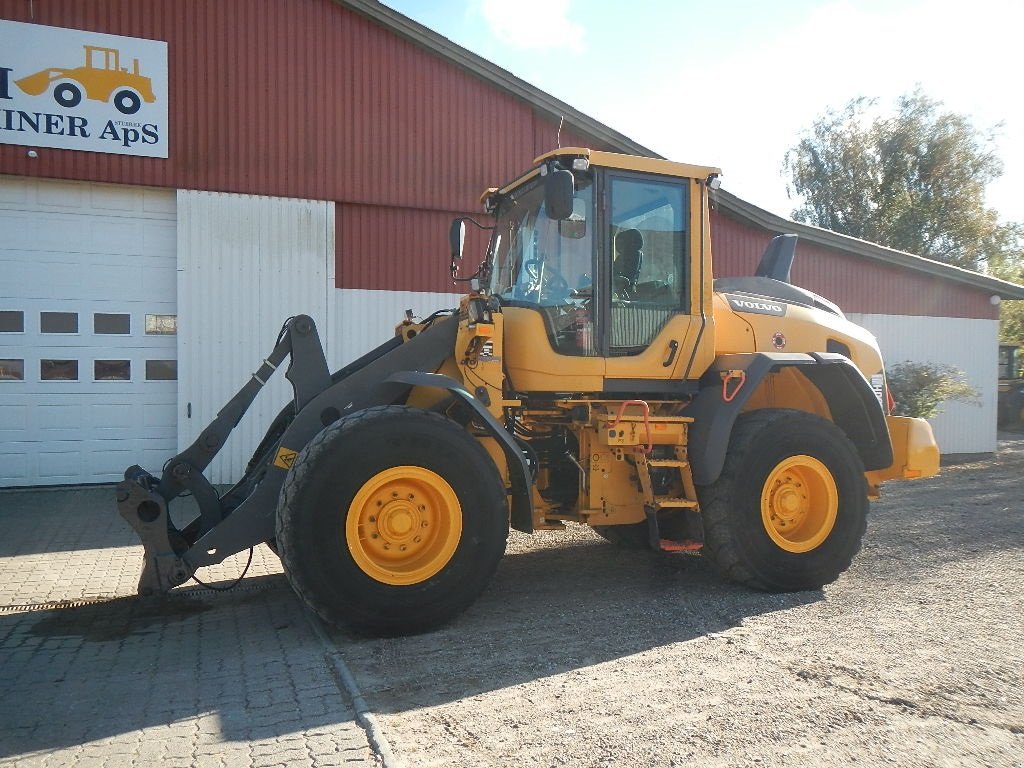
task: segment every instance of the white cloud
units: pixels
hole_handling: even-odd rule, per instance
[[[479,12],[495,37],[508,46],[524,49],[566,48],[576,54],[584,52],[584,29],[582,25],[569,19],[570,0],[515,0],[511,2],[504,0],[480,0],[478,8]]]

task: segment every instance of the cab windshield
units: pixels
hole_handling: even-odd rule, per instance
[[[590,294],[593,270],[593,185],[590,179],[578,177],[573,212],[570,218],[561,221],[550,219],[546,214],[544,206],[544,189],[540,179],[508,195],[500,202],[491,244],[492,260],[488,290],[506,305],[533,307],[566,307]]]

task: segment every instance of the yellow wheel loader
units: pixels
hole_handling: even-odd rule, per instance
[[[726,577],[759,590],[817,590],[843,573],[860,547],[870,500],[884,480],[930,476],[938,471],[938,450],[927,422],[891,416],[882,363],[875,339],[827,300],[790,283],[796,236],[775,237],[754,276],[714,280],[708,213],[719,178],[718,169],[567,147],[544,155],[522,177],[482,195],[490,244],[471,277],[460,278],[466,218],[453,222],[451,275],[470,284],[458,307],[398,324],[394,338],[331,374],[314,323],[307,315],[288,319],[266,361],[189,448],[168,461],[160,478],[133,466],[117,488],[118,507],[146,545],[140,594],[166,591],[190,578],[197,569],[264,542],[274,547],[297,594],[327,621],[371,634],[414,633],[435,627],[464,611],[485,588],[504,552],[509,527],[530,533],[583,523],[617,544],[709,558]],[[202,474],[265,381],[287,358],[294,397],[273,421],[238,483],[220,496]],[[196,497],[201,514],[181,530],[172,524],[167,505],[186,490]]]
[[[150,103],[156,102],[151,79],[139,73],[139,59],[133,59],[132,71],[120,66],[120,52],[115,49],[84,45],[84,66],[73,68],[48,68],[15,81],[19,88],[29,95],[40,96],[53,86],[51,94],[57,103],[66,108],[74,108],[80,104],[84,94],[87,99],[105,102],[111,102],[120,113],[131,116],[141,109],[143,102]]]

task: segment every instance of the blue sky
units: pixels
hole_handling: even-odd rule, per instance
[[[753,203],[785,216],[793,209],[780,168],[785,153],[818,115],[857,96],[879,97],[885,109],[920,82],[926,94],[969,116],[979,128],[998,128],[997,149],[1005,164],[1004,176],[989,188],[989,202],[1004,220],[1024,221],[1024,102],[1018,82],[1024,67],[1024,5],[1004,0],[860,0],[787,0],[783,2],[658,0],[385,0],[386,4],[671,159],[722,167],[724,187]]]

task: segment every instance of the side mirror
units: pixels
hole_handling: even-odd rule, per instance
[[[549,173],[545,178],[545,210],[549,219],[561,221],[570,217],[573,212],[574,182],[573,174],[569,170],[560,169]]]
[[[462,259],[466,234],[466,230],[465,221],[461,218],[457,218],[452,221],[449,232],[449,237],[450,253],[453,267]]]

